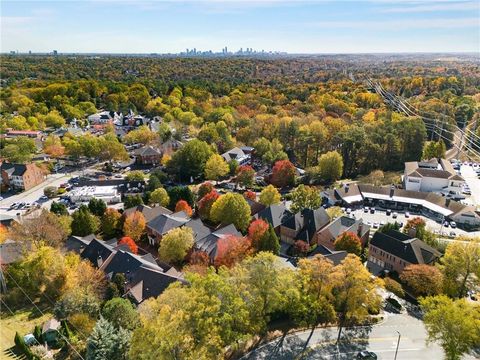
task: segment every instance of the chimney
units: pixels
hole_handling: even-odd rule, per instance
[[[392,198],[394,194],[395,188],[396,187],[392,184],[390,188],[390,198]]]
[[[97,266],[100,268],[102,266],[103,262],[103,260],[101,256],[99,255],[97,258]]]
[[[348,193],[349,189],[349,184],[345,184],[344,189],[345,193]]]
[[[450,204],[451,199],[450,198],[446,198],[445,206],[446,204],[447,208]]]

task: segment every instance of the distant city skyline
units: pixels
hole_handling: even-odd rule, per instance
[[[434,0],[425,0],[313,1],[260,0],[232,1],[209,0],[189,1],[140,1],[120,0],[36,1],[6,1],[1,3],[1,52],[18,51],[22,53],[50,53],[56,50],[60,53],[126,53],[149,54],[186,53],[186,49],[223,54],[226,46],[228,53],[249,49],[259,52],[286,52],[294,54],[429,52],[480,52],[480,5],[478,1]]]

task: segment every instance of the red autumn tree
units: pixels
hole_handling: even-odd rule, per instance
[[[227,235],[227,236],[218,240],[217,245],[217,254],[215,260],[215,267],[225,266],[230,268],[242,260],[251,253],[251,244],[248,238],[240,237],[232,235]]]
[[[205,220],[210,218],[210,211],[214,202],[219,198],[219,195],[214,188],[211,192],[203,196],[203,197],[198,203],[198,213],[201,219]]]
[[[253,246],[256,247],[255,245],[259,242],[260,238],[265,234],[269,227],[268,223],[261,219],[258,219],[253,221],[250,225],[248,229],[248,236]]]
[[[134,240],[131,237],[125,236],[118,241],[118,245],[127,245],[132,253],[137,254],[138,252],[138,247]]]
[[[415,296],[431,296],[440,294],[442,290],[443,280],[443,276],[441,272],[437,267],[425,264],[411,264],[404,268],[404,269],[400,276],[401,281],[408,286],[408,287]]]
[[[300,240],[296,240],[294,244],[294,248],[297,253],[301,255],[305,255],[309,251],[310,247],[308,243],[304,241]]]
[[[254,179],[255,171],[252,167],[248,165],[243,165],[245,166],[240,166],[237,168],[236,175],[236,183],[245,187],[251,187],[253,184]]]
[[[352,232],[344,232],[337,237],[334,243],[335,250],[340,251],[346,251],[355,254],[359,256],[361,254],[362,248],[361,240],[358,235]]]
[[[243,193],[243,194],[245,198],[253,201],[256,201],[256,193],[252,191],[248,190]]]
[[[211,192],[214,188],[213,184],[210,182],[203,182],[199,187],[197,193],[197,200],[200,201],[203,197]]]
[[[192,209],[188,203],[184,200],[179,200],[176,205],[175,208],[175,212],[183,211],[184,212],[189,216],[193,215],[192,214]]]
[[[294,185],[295,177],[296,170],[294,166],[290,161],[286,160],[281,160],[276,162],[272,170],[271,183],[277,187],[281,187],[280,188],[291,185]]]

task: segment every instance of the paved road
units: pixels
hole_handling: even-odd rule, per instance
[[[376,353],[379,360],[394,359],[398,338],[397,330],[401,335],[397,360],[443,359],[443,351],[439,345],[434,343],[427,346],[425,341],[426,337],[426,331],[422,322],[414,317],[406,314],[389,314],[388,318],[380,324],[370,327],[358,327],[346,330],[343,334],[341,343],[337,348],[335,344],[338,328],[317,329],[310,340],[304,355],[300,357],[311,331],[308,331],[289,335],[282,341],[278,339],[260,347],[242,358],[242,360],[258,360],[262,359],[269,360],[318,359],[354,359],[359,351],[367,349]],[[467,356],[463,359],[475,359],[471,356]]]

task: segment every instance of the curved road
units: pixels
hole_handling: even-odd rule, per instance
[[[397,330],[401,335],[397,360],[443,359],[443,351],[438,344],[425,345],[426,331],[422,321],[412,316],[405,314],[388,314],[387,319],[376,325],[369,327],[361,327],[351,328],[342,332],[342,340],[337,349],[335,344],[338,328],[322,328],[315,331],[305,351],[304,347],[311,331],[294,333],[286,336],[284,340],[278,339],[261,346],[243,357],[242,360],[255,360],[260,359],[271,360],[318,359],[354,359],[359,351],[365,349],[375,352],[379,359],[394,359],[398,338]],[[463,359],[475,359],[468,356]]]

